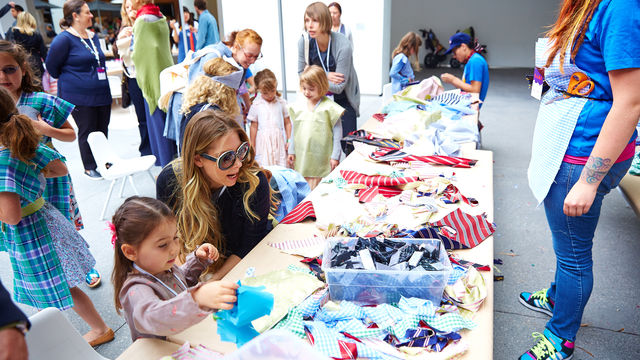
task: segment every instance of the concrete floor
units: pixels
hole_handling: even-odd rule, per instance
[[[480,117],[485,126],[483,133],[483,148],[494,152],[495,221],[499,227],[495,235],[495,257],[505,261],[499,268],[505,277],[504,281],[495,283],[494,359],[514,359],[532,345],[531,332],[542,331],[547,320],[544,315],[529,311],[518,303],[517,296],[520,291],[531,291],[547,287],[553,276],[555,263],[550,237],[542,208],[537,208],[526,181],[526,170],[530,155],[531,138],[537,111],[537,102],[531,97],[523,76],[528,73],[528,69],[498,69],[490,71],[491,85]],[[585,313],[574,359],[640,359],[640,278],[635,273],[640,252],[640,223],[618,192],[614,191],[605,199],[595,241],[594,254],[596,279],[593,293]],[[92,181],[82,176],[82,167],[76,143],[59,143],[55,145],[67,158],[85,224],[82,234],[89,243],[103,280],[102,286],[96,289],[82,288],[90,297],[105,320],[116,332],[116,339],[112,342],[98,347],[96,351],[108,358],[114,359],[131,344],[129,329],[122,317],[116,314],[113,304],[113,293],[109,278],[112,265],[113,251],[105,222],[98,219],[109,185],[107,181]],[[116,105],[113,109],[109,137],[116,150],[124,157],[137,154],[138,134],[134,115]],[[380,108],[380,96],[362,96],[361,123]],[[11,287],[12,273],[7,253],[0,253],[0,278],[5,286]],[[140,174],[134,177],[141,195],[154,196],[156,187],[148,176]],[[66,315],[81,334],[87,331],[87,325],[72,311],[67,311]],[[442,73],[445,69],[424,70],[416,75],[418,79]],[[108,218],[122,201],[115,195],[108,208]],[[28,315],[35,312],[32,308],[21,306]],[[128,185],[125,189],[125,197],[134,193]],[[446,70],[460,76],[461,70]],[[157,174],[161,169],[154,168],[152,173]]]

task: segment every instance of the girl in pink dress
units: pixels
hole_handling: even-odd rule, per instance
[[[288,145],[291,141],[291,122],[288,114],[286,102],[281,98],[281,94],[277,90],[277,79],[272,71],[266,69],[259,72],[255,75],[255,81],[259,94],[254,101],[247,117],[251,123],[250,130],[250,139],[256,154],[256,160],[262,167],[276,165],[286,167]]]

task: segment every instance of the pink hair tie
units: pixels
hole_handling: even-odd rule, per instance
[[[108,221],[106,222],[111,232],[111,243],[115,248],[115,246],[117,239],[117,235],[115,225],[111,222]]]

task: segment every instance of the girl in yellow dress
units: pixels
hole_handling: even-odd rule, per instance
[[[338,165],[341,152],[340,141],[342,137],[341,117],[345,109],[326,96],[329,86],[327,77],[323,69],[315,64],[305,70],[300,76],[300,87],[306,101],[300,101],[289,107],[289,112],[293,125],[293,142],[288,149],[288,164],[303,175],[312,189],[316,187],[322,177],[326,176]]]

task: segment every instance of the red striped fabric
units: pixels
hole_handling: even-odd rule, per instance
[[[361,189],[356,192],[356,197],[357,195],[360,203],[364,203],[372,201],[377,195],[381,195],[388,198],[401,194],[403,190],[387,187],[374,186],[366,189]]]
[[[350,184],[361,184],[369,186],[395,186],[407,184],[412,182],[419,181],[419,177],[413,177],[393,178],[385,176],[371,176],[362,174],[354,171],[348,170],[340,170],[341,176]]]
[[[357,345],[354,343],[348,342],[341,340],[337,340],[339,346],[341,357],[342,358],[333,358],[335,359],[339,359],[343,360],[350,359],[356,359],[358,356]]]
[[[492,235],[495,231],[495,225],[486,220],[486,214],[473,216],[464,212],[458,208],[437,222],[432,223],[432,225],[442,227],[447,226],[455,230],[455,234],[451,233],[444,228],[441,229],[444,235],[470,248],[477,246],[488,237]]]
[[[456,203],[462,201],[472,206],[476,206],[479,202],[473,198],[468,198],[462,194],[456,186],[450,183],[445,189],[442,194],[442,198],[444,198],[446,203]]]
[[[313,205],[311,201],[306,201],[299,204],[287,214],[287,216],[280,221],[280,224],[291,224],[300,222],[305,219],[309,217],[315,218],[316,216]]]
[[[440,155],[422,156],[411,155],[400,150],[392,149],[378,149],[369,156],[373,160],[383,162],[388,162],[395,161],[400,162],[419,161],[435,165],[441,165],[464,168],[470,168],[476,164],[477,160],[470,159],[459,157],[444,156]]]

